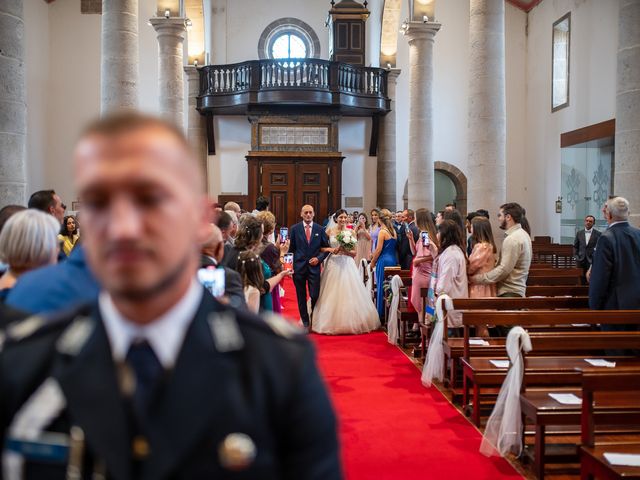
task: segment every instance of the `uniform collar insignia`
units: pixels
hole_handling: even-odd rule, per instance
[[[209,314],[208,321],[209,325],[216,349],[221,353],[241,350],[244,346],[244,339],[240,331],[234,311],[227,310]]]

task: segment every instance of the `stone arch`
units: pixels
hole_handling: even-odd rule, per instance
[[[434,164],[434,170],[439,171],[451,179],[456,189],[456,196],[455,203],[463,218],[467,216],[467,176],[457,167],[449,163],[440,161],[436,161]],[[403,206],[406,210],[408,203],[408,179],[405,183],[403,194]]]

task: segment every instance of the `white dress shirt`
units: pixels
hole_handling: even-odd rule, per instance
[[[124,361],[130,347],[134,340],[147,340],[165,370],[169,370],[174,366],[184,340],[186,332],[198,309],[203,295],[203,288],[194,278],[187,292],[167,313],[144,325],[139,325],[124,317],[117,309],[113,302],[109,293],[102,291],[99,296],[99,308],[110,344],[114,361]]]
[[[588,229],[590,230],[585,229],[585,245],[588,245],[589,243],[592,232],[593,229]]]

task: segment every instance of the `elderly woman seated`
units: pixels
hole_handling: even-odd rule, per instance
[[[29,209],[17,213],[10,217],[0,233],[0,259],[8,265],[8,270],[0,279],[0,301],[4,300],[9,291],[13,287],[20,275],[30,270],[49,264],[55,263],[57,259],[59,246],[57,236],[60,227],[56,219],[52,216],[37,210]]]

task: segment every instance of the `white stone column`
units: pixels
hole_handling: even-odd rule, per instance
[[[379,137],[379,148],[377,162],[377,201],[376,206],[389,209],[395,212],[397,203],[396,190],[396,94],[397,79],[402,70],[399,69],[390,69],[387,78],[387,95],[390,100],[390,112],[381,119]]]
[[[617,64],[616,115],[614,194],[627,198],[630,203],[630,223],[640,227],[640,67],[640,0],[620,0],[618,43]]]
[[[27,113],[24,54],[25,50],[24,41],[24,13],[22,0],[0,1],[0,207],[9,204],[26,204],[26,176],[25,172],[26,152],[26,119]]]
[[[183,67],[187,77],[188,87],[188,99],[187,136],[196,157],[200,161],[204,175],[203,184],[207,192],[209,191],[208,174],[208,154],[206,132],[205,117],[200,114],[196,109],[197,103],[197,97],[199,93],[199,75],[196,67],[190,65]]]
[[[433,114],[432,101],[433,79],[433,49],[435,36],[441,26],[438,22],[406,22],[404,33],[408,40],[410,65],[409,63],[409,157],[408,180],[408,209],[427,208],[433,211],[434,205],[434,169],[433,146]]]
[[[102,33],[101,56],[101,110],[103,114],[122,108],[136,108],[138,104],[138,85],[139,81],[138,62],[138,0],[102,0]]]
[[[149,20],[156,31],[159,45],[158,57],[159,85],[159,98],[161,116],[181,127],[184,123],[183,118],[184,112],[183,47],[186,31],[185,18],[171,18],[157,17]]]
[[[494,213],[506,200],[506,116],[505,93],[505,44],[504,25],[505,11],[504,0],[470,0],[469,53],[469,79],[468,142],[468,212],[482,208]],[[496,215],[492,213],[491,218],[495,237],[500,238]]]

